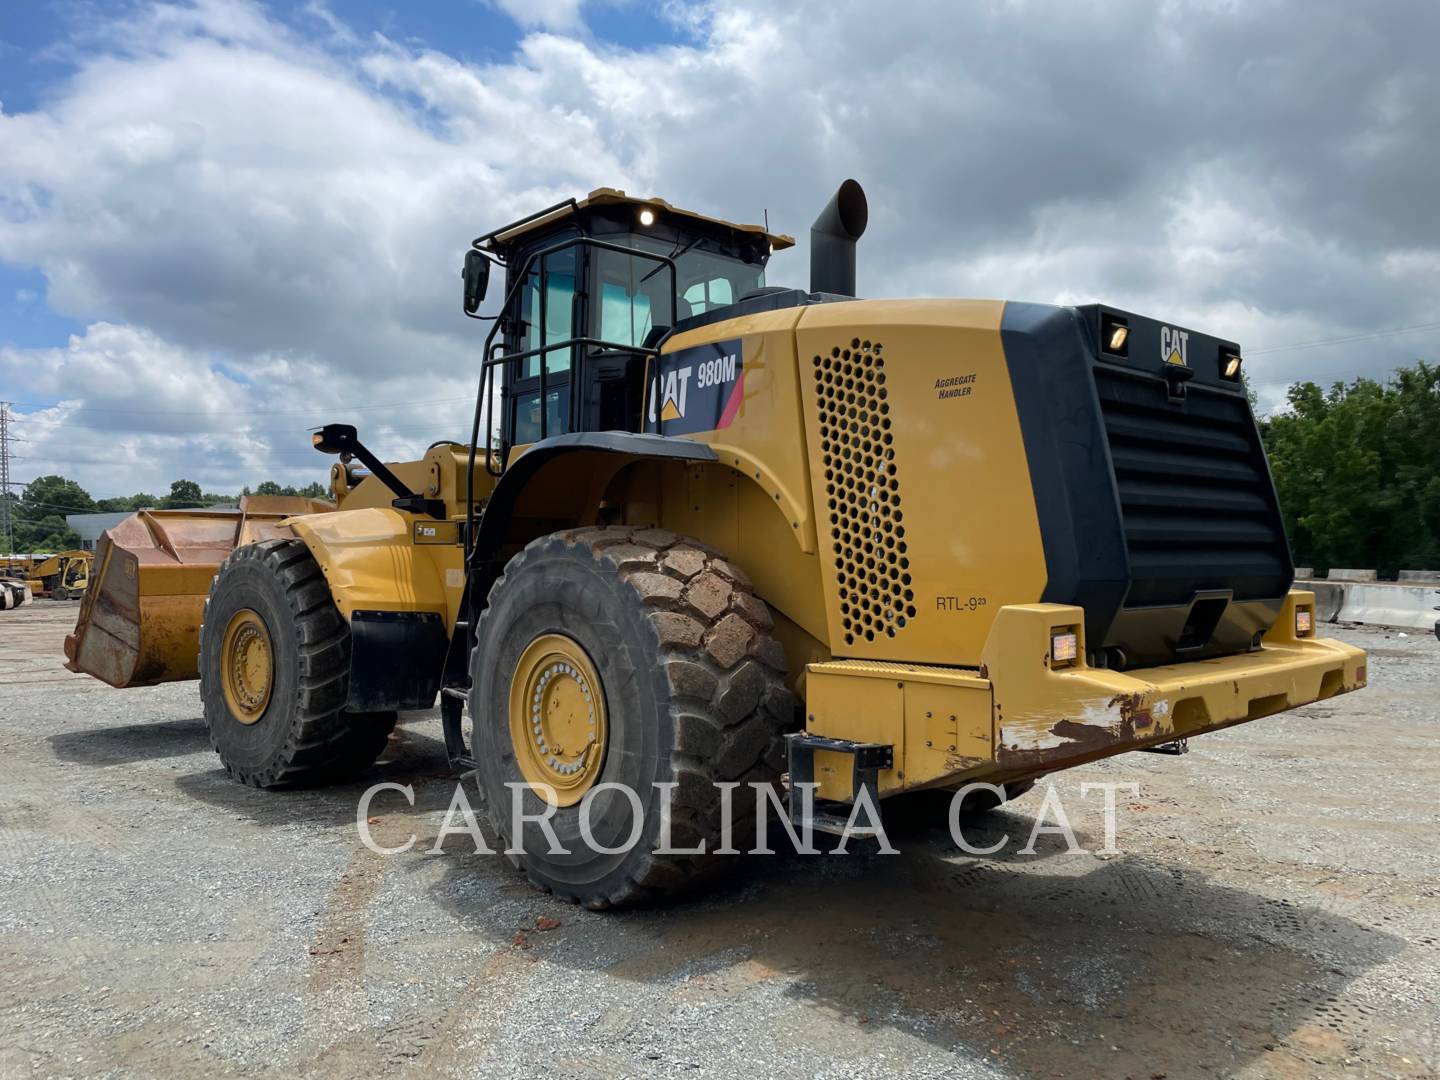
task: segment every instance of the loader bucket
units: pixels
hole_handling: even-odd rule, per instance
[[[103,533],[97,544],[90,583],[81,604],[75,629],[65,640],[66,667],[120,688],[197,678],[199,632],[208,591],[217,569],[235,547],[292,533],[282,522],[288,517],[334,510],[330,503],[298,497],[246,496],[237,511],[142,510]]]

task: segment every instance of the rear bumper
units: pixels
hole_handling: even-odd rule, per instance
[[[1292,589],[1260,651],[1115,673],[1083,666],[1053,669],[1047,656],[1051,627],[1062,626],[1067,615],[1047,604],[1004,610],[992,636],[1000,662],[991,675],[995,691],[995,765],[1005,774],[1048,771],[1130,749],[1188,737],[1292,709],[1362,687],[1366,680],[1366,656],[1362,650],[1335,640],[1294,634],[1296,608],[1314,607],[1313,593]],[[1045,657],[1037,672],[1033,657]]]
[[[1116,752],[1188,737],[1278,713],[1365,686],[1367,660],[1363,651],[1336,640],[1316,639],[1285,645],[1268,645],[1259,652],[1188,664],[1157,667],[1101,678],[1089,670],[1066,674],[1067,695],[1083,695],[1077,716],[1072,709],[1020,709],[997,715],[996,763],[1004,772],[1050,770]]]
[[[894,767],[879,774],[881,794],[979,779],[1002,781],[1053,771],[1130,750],[1189,737],[1278,713],[1365,686],[1367,658],[1362,650],[1338,641],[1295,636],[1295,609],[1314,605],[1313,593],[1292,590],[1261,650],[1237,655],[1121,672],[1085,666],[1052,667],[1049,646],[1052,630],[1077,628],[1083,636],[1084,612],[1077,607],[1045,604],[1006,606],[996,614],[979,672],[929,666],[838,661],[809,665],[806,690],[808,732],[833,738],[895,746]],[[850,798],[847,762],[817,760],[816,777],[822,798]]]

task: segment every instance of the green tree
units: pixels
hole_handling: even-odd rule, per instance
[[[1296,560],[1306,565],[1374,567],[1388,575],[1401,568],[1440,567],[1440,368],[1420,362],[1398,372],[1384,383],[1362,378],[1324,390],[1310,382],[1296,384],[1288,391],[1288,409],[1265,422],[1262,429]]]
[[[180,479],[172,482],[170,492],[162,501],[162,507],[169,509],[175,509],[196,508],[204,505],[204,495],[198,483],[185,479]]]
[[[52,474],[37,478],[26,486],[14,508],[15,549],[20,552],[55,551],[79,546],[79,536],[65,521],[65,514],[92,512],[95,505],[90,495],[77,482]]]
[[[41,516],[56,510],[62,514],[92,512],[95,504],[88,492],[74,481],[54,474],[37,478],[26,486],[21,497],[20,512],[22,516]]]
[[[295,496],[313,498],[326,498],[329,493],[328,488],[318,482],[312,482],[300,488],[290,485],[282,485],[272,480],[266,480],[255,487],[253,494],[275,496]],[[247,487],[245,494],[251,493]]]

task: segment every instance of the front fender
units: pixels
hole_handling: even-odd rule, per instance
[[[340,613],[349,621],[355,611],[425,611],[440,614],[449,624],[451,605],[447,596],[447,573],[428,549],[415,546],[411,537],[412,517],[397,510],[377,507],[290,518],[287,523],[310,550],[322,569]],[[460,582],[457,576],[454,586],[457,599]]]
[[[537,521],[538,535],[583,519],[609,478],[629,464],[642,460],[711,463],[719,461],[715,451],[705,444],[678,438],[612,431],[608,432],[579,432],[555,436],[536,443],[513,460],[495,486],[476,530],[471,565],[478,565],[494,559],[506,543],[514,539],[512,528],[519,518]],[[523,542],[534,537],[527,534],[518,537]]]
[[[322,570],[335,603],[351,628],[351,668],[348,708],[356,713],[431,708],[439,688],[454,615],[463,583],[456,551],[454,569],[440,565],[441,548],[415,545],[411,535],[414,518],[390,508],[365,508],[289,519],[288,525],[310,550]]]

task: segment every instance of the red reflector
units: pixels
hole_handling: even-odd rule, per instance
[[[1367,667],[1363,665],[1357,668],[1357,679],[1358,683],[1363,684],[1367,682]]]

